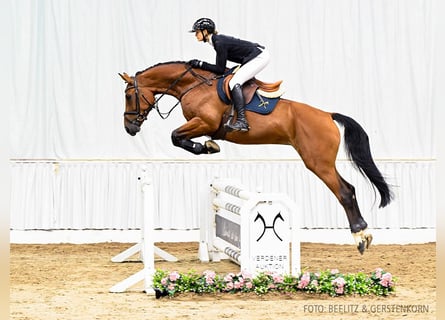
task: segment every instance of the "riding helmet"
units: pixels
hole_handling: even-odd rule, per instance
[[[216,25],[215,24],[211,19],[207,18],[199,18],[193,25],[192,30],[189,31],[191,32],[195,32],[198,30],[206,30],[211,34],[213,34],[214,33],[216,29]]]

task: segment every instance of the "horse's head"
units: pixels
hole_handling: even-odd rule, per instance
[[[154,93],[146,87],[139,86],[136,76],[132,77],[125,73],[119,74],[121,77],[127,84],[125,91],[125,101],[124,124],[126,132],[133,136],[139,131],[142,124],[147,118],[148,114],[154,106]]]

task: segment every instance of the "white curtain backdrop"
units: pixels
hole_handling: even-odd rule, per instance
[[[20,230],[35,229],[133,229],[141,227],[142,195],[138,179],[144,167],[151,171],[155,195],[155,224],[158,229],[199,229],[200,213],[211,213],[210,185],[215,177],[226,178],[238,177],[235,182],[245,185],[249,190],[273,193],[285,193],[297,203],[301,217],[301,228],[348,228],[348,223],[343,209],[324,184],[305,168],[301,161],[269,161],[221,161],[123,162],[39,162],[17,163],[13,165],[13,204],[11,221],[14,229]],[[388,161],[379,163],[379,167],[389,176],[396,177],[398,185],[394,186],[396,201],[384,210],[378,209],[379,200],[371,187],[352,167],[348,161],[340,161],[337,168],[345,178],[356,186],[357,198],[365,219],[372,228],[435,228],[434,195],[429,194],[434,176],[434,169],[430,162],[401,163]]]
[[[199,210],[205,210],[204,191],[215,171],[228,176],[242,175],[242,183],[287,193],[302,206],[305,227],[347,227],[346,218],[334,198],[316,178],[306,170],[293,149],[286,146],[242,146],[221,142],[221,154],[195,156],[171,145],[170,132],[185,122],[178,107],[166,121],[153,112],[136,137],[129,137],[123,128],[124,84],[117,72],[135,73],[159,62],[198,59],[214,62],[214,50],[206,44],[198,43],[189,31],[195,19],[205,16],[213,18],[220,33],[259,42],[271,50],[272,63],[257,77],[264,81],[284,80],[285,97],[353,117],[363,126],[369,135],[373,154],[380,169],[396,187],[396,202],[385,210],[377,210],[369,187],[340,152],[339,171],[356,186],[360,205],[369,223],[379,227],[435,227],[435,151],[434,130],[435,102],[433,98],[436,61],[435,47],[439,45],[434,30],[436,19],[442,18],[436,11],[436,1],[426,0],[288,0],[284,1],[246,0],[209,1],[205,0],[132,0],[59,0],[9,1],[4,6],[10,13],[8,69],[6,76],[11,92],[4,103],[9,108],[12,173],[11,229],[123,229],[141,227],[138,213],[140,202],[136,179],[142,162],[155,167],[159,215],[156,223],[162,228],[190,229],[198,227]],[[161,100],[160,108],[166,111],[177,102],[168,97]]]

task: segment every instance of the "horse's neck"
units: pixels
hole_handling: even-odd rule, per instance
[[[148,70],[144,72],[141,76],[140,84],[144,86],[150,87],[154,92],[159,93],[165,93],[168,89],[168,94],[176,96],[180,96],[183,91],[192,83],[197,80],[192,76],[188,74],[184,74],[186,71],[185,66],[180,64],[178,65],[162,65]]]

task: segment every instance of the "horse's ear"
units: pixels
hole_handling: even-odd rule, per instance
[[[133,83],[133,79],[126,73],[124,72],[123,74],[119,73],[120,76],[126,83],[131,84]]]

